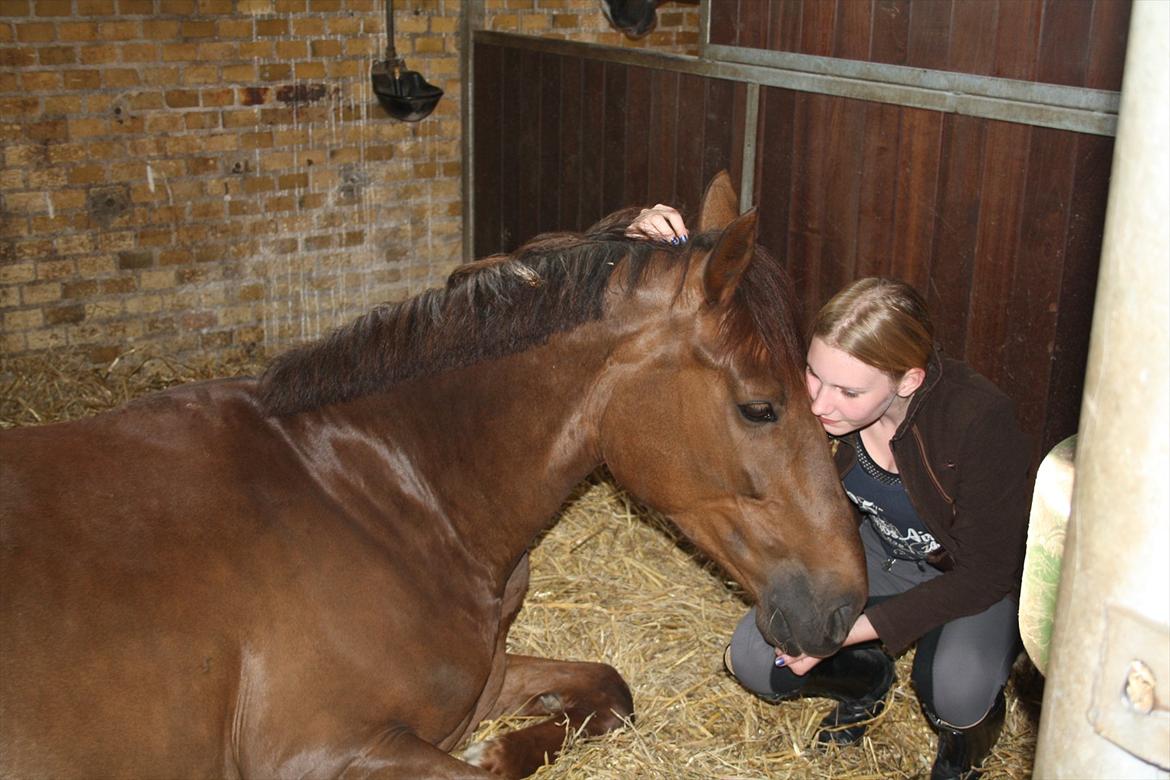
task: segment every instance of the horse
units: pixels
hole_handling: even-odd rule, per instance
[[[91,418],[0,432],[0,775],[7,777],[523,777],[561,751],[567,728],[592,737],[623,726],[634,715],[630,689],[617,671],[604,663],[560,661],[506,653],[506,637],[528,588],[528,550],[576,485],[602,464],[637,498],[663,513],[756,600],[757,623],[768,639],[792,652],[828,655],[840,645],[863,605],[867,586],[856,526],[831,465],[826,437],[808,408],[788,281],[780,264],[756,244],[756,213],[737,215],[735,192],[725,172],[708,185],[695,238],[681,248],[626,236],[632,212],[619,212],[582,234],[545,234],[515,251],[461,267],[443,287],[371,311],[325,338],[279,355],[260,377],[213,380],[171,388]],[[457,753],[481,721],[510,713],[546,717]]]

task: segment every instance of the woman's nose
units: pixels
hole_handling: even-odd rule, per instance
[[[813,398],[811,401],[810,407],[813,414],[817,416],[826,416],[829,411],[831,411],[829,404],[821,402],[819,398]]]
[[[826,404],[821,402],[823,383],[813,377],[809,377],[807,383],[807,389],[809,396],[811,409],[813,413],[819,415],[827,411]]]

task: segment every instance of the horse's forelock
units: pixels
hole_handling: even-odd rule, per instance
[[[805,345],[798,326],[799,310],[791,279],[781,264],[765,249],[757,244],[754,259],[748,266],[733,296],[731,306],[724,315],[720,325],[722,348],[728,352],[765,367],[772,373],[786,379],[792,379],[805,363]]]

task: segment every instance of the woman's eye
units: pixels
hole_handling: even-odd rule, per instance
[[[767,423],[776,422],[778,419],[771,404],[767,402],[751,402],[738,405],[740,413],[746,420],[756,423]]]
[[[849,390],[843,390],[842,395],[847,398],[854,399],[859,397],[859,393]]]

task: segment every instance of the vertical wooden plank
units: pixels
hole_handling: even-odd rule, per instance
[[[934,233],[933,258],[926,298],[936,329],[936,338],[949,354],[959,356],[965,355],[972,275],[975,264],[981,197],[982,164],[985,120],[959,115],[949,115],[944,124],[938,206]]]
[[[902,111],[899,151],[898,176],[895,192],[897,205],[895,214],[893,268],[894,275],[912,284],[924,293],[929,279],[932,259],[931,254],[937,194],[942,115],[935,112],[907,108]]]
[[[523,239],[518,219],[521,160],[516,140],[520,135],[527,119],[514,101],[506,100],[501,103],[500,131],[501,137],[501,165],[498,190],[500,217],[500,251],[512,251]],[[515,83],[522,72],[522,52],[516,49],[504,48],[502,58],[501,85]]]
[[[704,118],[707,80],[691,74],[680,74],[676,130],[675,192],[671,201],[686,217],[696,214],[704,185],[702,167],[704,144]]]
[[[603,147],[601,216],[623,206],[623,193],[625,181],[624,167],[627,154],[626,143],[626,106],[628,66],[614,63],[606,63],[604,70],[605,86],[604,115],[604,143]]]
[[[625,105],[625,156],[622,167],[625,173],[619,205],[647,205],[648,179],[648,163],[652,144],[658,144],[658,139],[649,135],[651,99],[651,70],[645,68],[629,67],[627,77],[627,89]]]
[[[866,102],[842,98],[831,98],[827,120],[828,141],[825,147],[827,158],[823,185],[825,206],[819,288],[824,299],[855,278],[858,237],[858,220],[864,148]]]
[[[870,46],[870,58],[873,62],[903,65],[907,63],[909,36],[910,0],[878,0],[874,6],[872,22],[872,34]]]
[[[805,2],[802,11],[801,25],[800,52],[817,56],[830,56],[832,52],[836,19],[837,3],[815,0],[811,2]]]
[[[748,0],[737,3],[728,3],[737,7],[737,25],[736,36],[740,46],[755,48],[768,48],[768,19],[770,11],[770,4],[761,0]],[[717,2],[711,4],[712,8],[721,4]]]
[[[836,21],[831,56],[856,60],[868,60],[870,53],[870,46],[876,9],[874,0],[837,0]]]
[[[740,195],[743,203],[743,191],[745,178],[743,173],[744,157],[745,126],[748,110],[748,86],[741,82],[731,82],[733,93],[731,111],[731,128],[732,138],[729,152],[728,169],[733,181],[738,183],[737,191]]]
[[[900,108],[889,104],[867,103],[865,111],[865,130],[861,140],[863,176],[860,185],[858,205],[858,245],[854,271],[856,276],[884,276],[892,274],[894,247],[895,200],[891,195],[892,183],[898,180]]]
[[[501,144],[500,128],[502,51],[499,47],[476,44],[474,69],[476,84],[473,100],[473,108],[475,119],[474,160],[475,214],[470,216],[474,219],[474,237],[473,256],[481,257],[501,250],[500,196]]]
[[[730,169],[731,151],[734,126],[734,102],[735,88],[732,82],[720,79],[706,79],[703,140],[700,177],[703,189],[710,179],[721,170]]]
[[[768,48],[772,50],[791,52],[802,52],[800,38],[802,26],[801,17],[803,12],[804,0],[771,0],[770,15],[768,21]]]
[[[1061,280],[1053,349],[1052,373],[1047,390],[1047,409],[1043,434],[1038,443],[1042,454],[1077,430],[1090,336],[1100,257],[1114,143],[1112,138],[1087,135],[1077,135],[1076,171],[1069,211],[1070,215],[1065,260]]]
[[[1037,43],[1043,11],[1043,0],[1009,0],[998,5],[995,64],[991,75],[1021,80],[1032,80],[1036,70]]]
[[[980,213],[975,265],[972,276],[971,312],[968,318],[965,359],[978,371],[1006,390],[1003,384],[1002,355],[1007,339],[1007,320],[1011,313],[1009,303],[1020,235],[1025,175],[1028,160],[1030,127],[1004,122],[991,121],[987,123],[982,181],[982,205]]]
[[[709,23],[709,36],[711,44],[726,45],[739,45],[737,34],[737,24],[739,11],[738,4],[734,2],[716,2],[710,4]]]
[[[787,260],[787,238],[792,188],[793,136],[796,92],[776,88],[766,87],[761,89],[761,123],[757,138],[758,144],[755,199],[761,215],[759,227],[760,242],[788,266],[790,273],[795,271]]]
[[[980,2],[959,2],[954,5],[948,56],[948,70],[969,74],[984,75],[991,73],[994,67],[998,11],[1001,1],[984,0]],[[1014,3],[1018,0],[1007,0]]]
[[[737,194],[743,190],[743,147],[745,136],[745,125],[747,113],[747,85],[739,82],[726,81],[730,93],[727,99],[728,103],[725,113],[725,119],[728,124],[728,137],[716,170],[726,169],[737,186]]]
[[[605,111],[605,68],[601,62],[586,59],[583,63],[583,104],[580,119],[582,130],[582,173],[577,224],[582,228],[589,226],[605,213],[603,209],[603,178],[605,154],[604,145]]]
[[[1132,6],[1129,0],[1094,0],[1091,27],[1089,59],[1085,85],[1090,88],[1120,91]]]
[[[1080,86],[1085,83],[1088,67],[1089,32],[1092,19],[1092,5],[1087,2],[1068,2],[1064,0],[1046,0],[1039,48],[1036,80],[1040,82],[1074,86]]]
[[[511,126],[513,131],[505,136],[505,143],[513,147],[511,151],[512,167],[511,175],[515,183],[514,208],[512,243],[513,247],[526,242],[538,233],[538,203],[540,195],[540,156],[538,151],[541,125],[540,89],[510,89],[510,103],[517,119]],[[513,62],[515,66],[508,83],[520,84],[525,82],[525,74],[540,74],[540,53],[521,49]]]
[[[648,160],[647,203],[651,205],[658,203],[676,204],[674,197],[676,191],[675,178],[679,88],[679,77],[677,73],[662,71],[653,71],[649,125],[649,140],[651,147]]]
[[[562,58],[553,54],[541,54],[540,59],[540,124],[539,147],[539,176],[538,181],[540,192],[537,204],[537,231],[541,233],[560,229],[560,204],[562,163],[561,158],[561,99],[563,94],[561,74]]]
[[[822,261],[824,246],[824,195],[823,183],[827,166],[826,144],[831,136],[828,132],[830,97],[816,94],[802,94],[798,96],[794,130],[793,188],[789,214],[789,235],[786,255],[805,314],[813,312],[836,290],[823,290],[821,284]]]
[[[562,87],[561,92],[560,144],[562,169],[559,174],[559,209],[557,230],[579,230],[585,226],[580,223],[580,197],[582,186],[582,116],[583,94],[582,86],[584,62],[579,57],[563,57],[561,68]]]
[[[1060,281],[1064,266],[1069,215],[1068,206],[1073,194],[1076,146],[1070,142],[1068,132],[1043,128],[1033,128],[1022,217],[1026,229],[1022,232],[1010,298],[1011,312],[1003,355],[1005,389],[1017,400],[1020,419],[1026,431],[1038,436],[1043,431],[1049,381],[1052,369]]]
[[[952,0],[932,0],[928,2],[912,2],[911,7],[907,56],[907,64],[914,67],[937,69],[946,69],[951,29]]]

